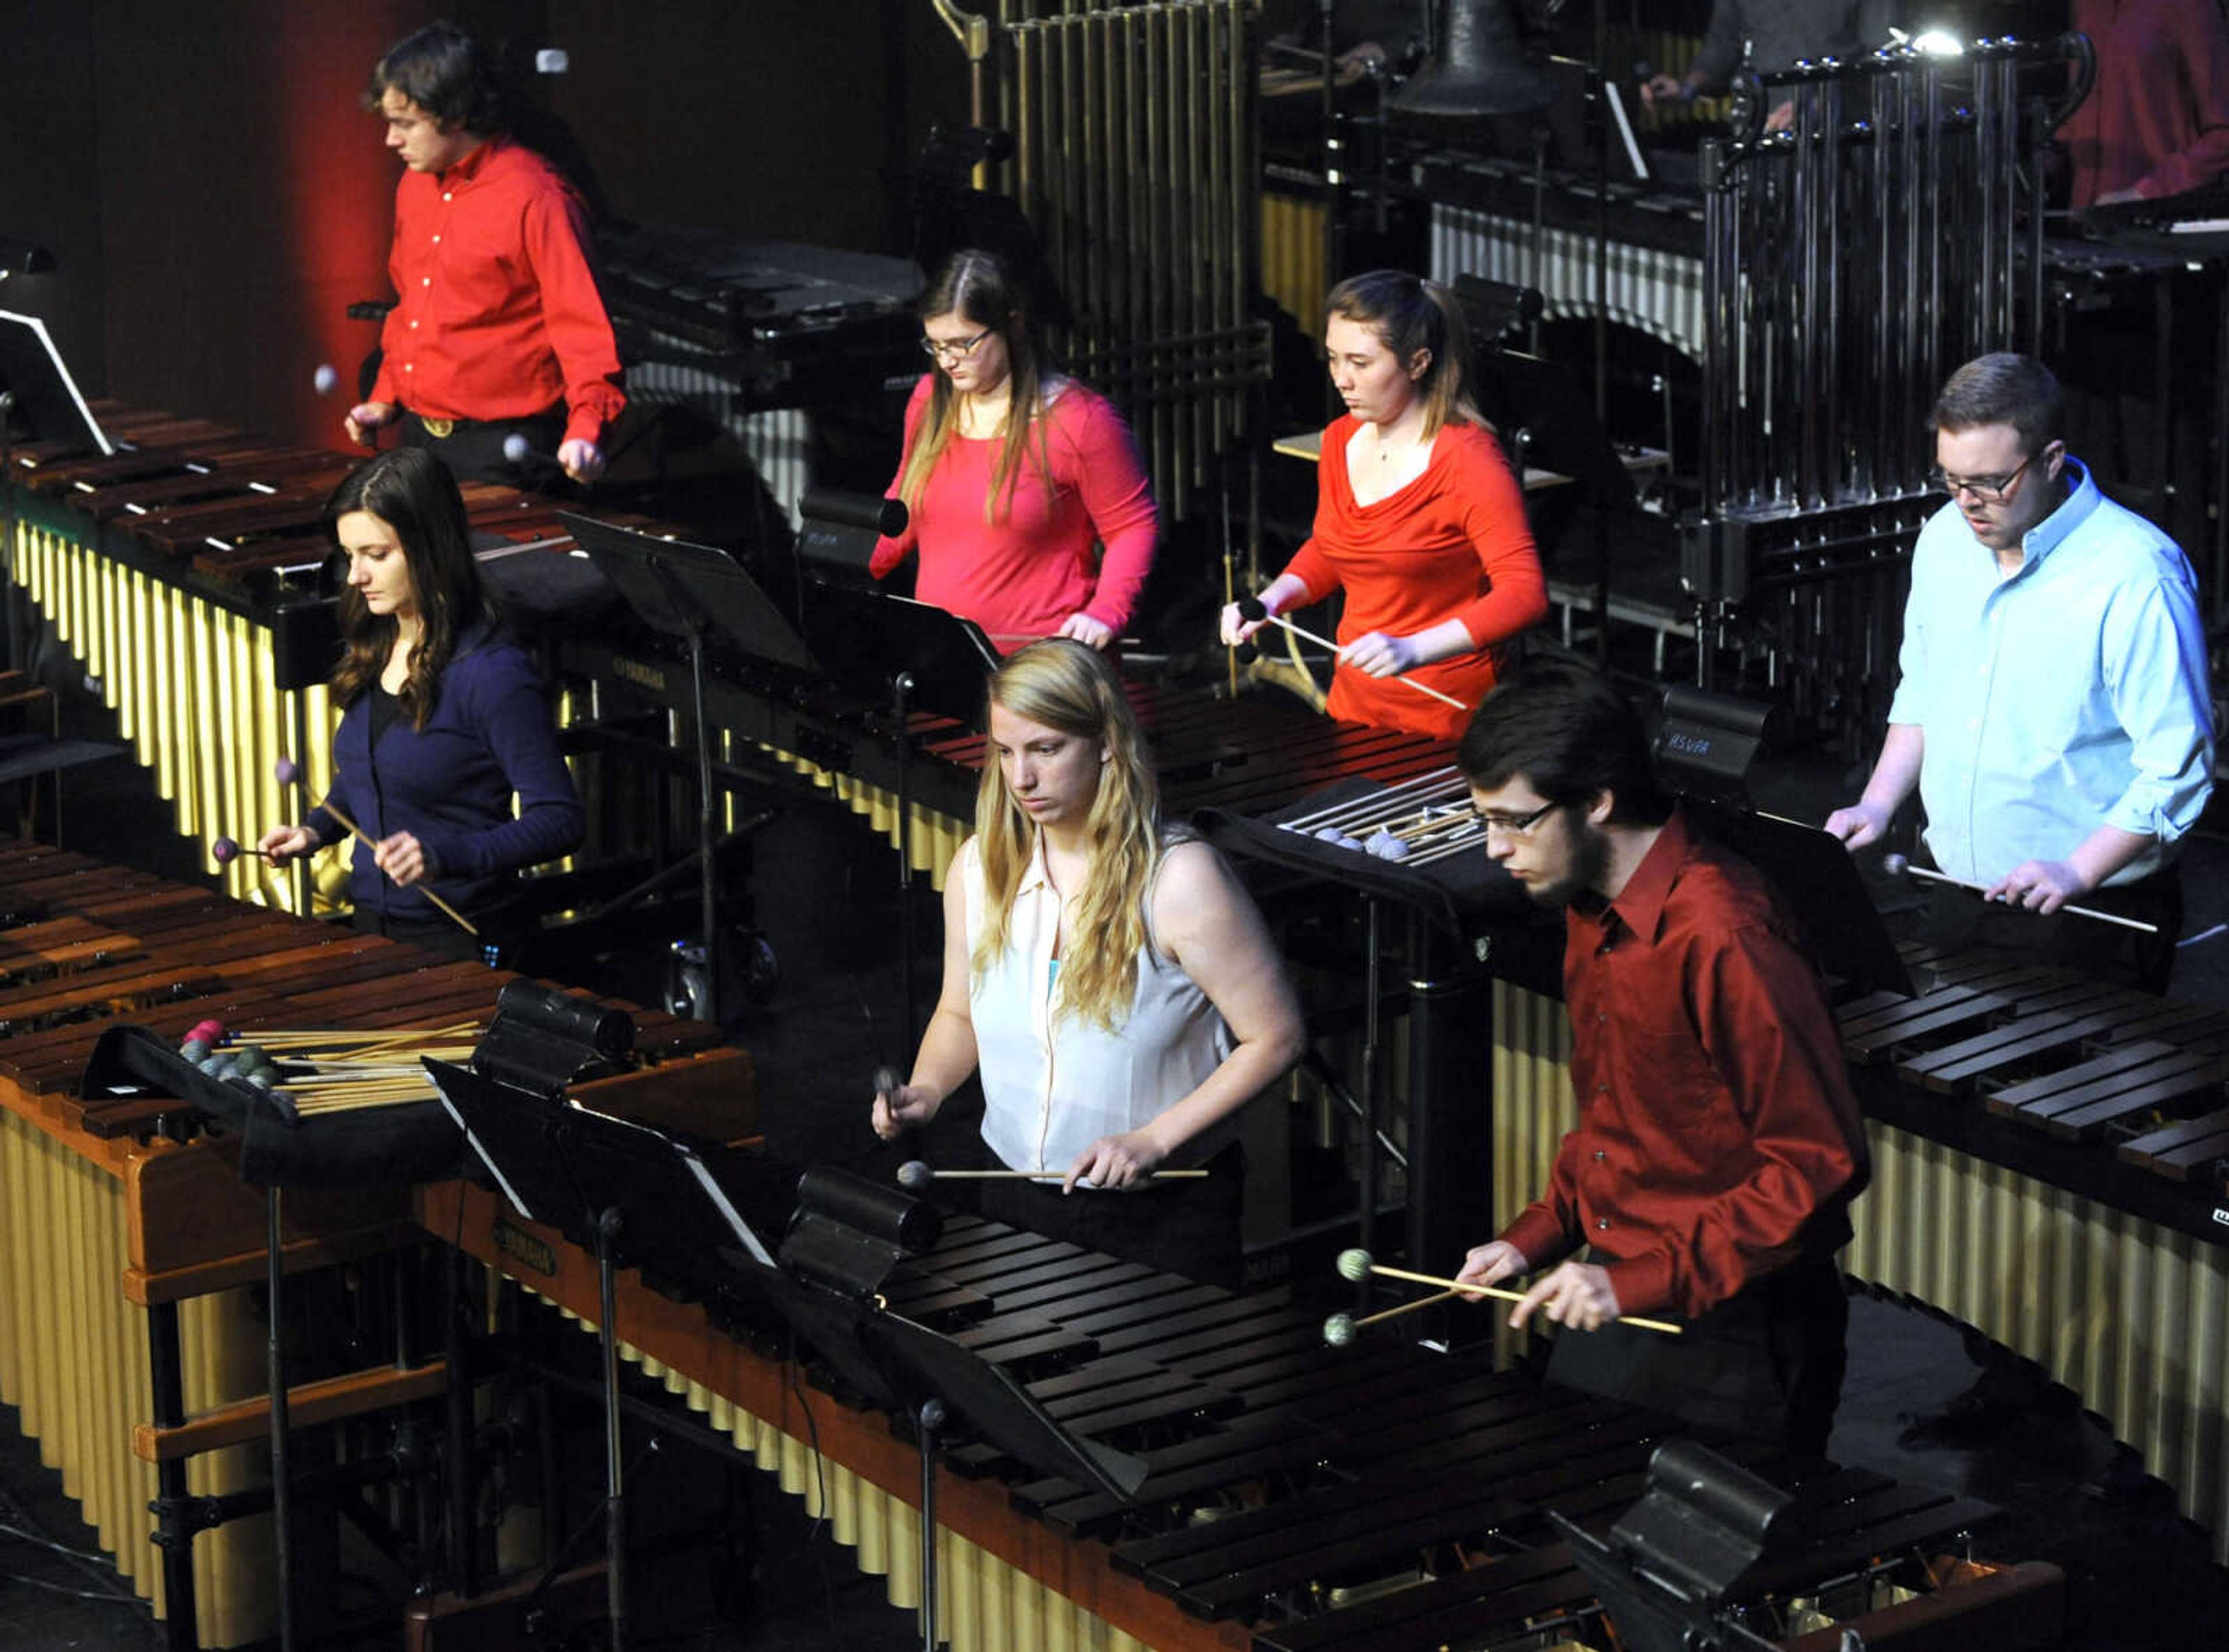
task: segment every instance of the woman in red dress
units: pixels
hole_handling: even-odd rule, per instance
[[[1328,297],[1326,341],[1331,375],[1348,410],[1323,432],[1314,532],[1259,599],[1270,616],[1308,606],[1343,588],[1346,601],[1335,638],[1339,649],[1327,709],[1337,718],[1459,737],[1469,714],[1410,685],[1423,683],[1471,709],[1494,685],[1501,646],[1547,614],[1545,583],[1516,477],[1463,388],[1468,336],[1451,295],[1402,271],[1371,272],[1340,283]],[[1222,612],[1223,640],[1243,642],[1269,621],[1245,620],[1234,602]]]

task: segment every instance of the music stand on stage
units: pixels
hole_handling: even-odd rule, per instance
[[[807,638],[836,679],[863,698],[890,704],[899,834],[898,880],[903,1044],[909,1049],[916,1031],[913,979],[915,943],[910,898],[912,805],[909,793],[910,718],[915,710],[929,711],[974,729],[983,715],[986,678],[999,667],[1001,656],[976,624],[928,603],[816,581],[806,608]]]
[[[815,1170],[800,1183],[800,1218],[782,1250],[781,1287],[770,1296],[800,1335],[882,1405],[907,1412],[915,1427],[922,1475],[920,1554],[923,1648],[936,1652],[936,1467],[941,1437],[956,1413],[984,1440],[1047,1475],[1061,1477],[1129,1504],[1150,1470],[1143,1459],[1069,1433],[1008,1372],[941,1334],[887,1309],[880,1291],[891,1238],[914,1201],[838,1173]],[[809,1245],[804,1237],[809,1224],[818,1237]]]
[[[716,876],[716,817],[711,738],[704,697],[705,654],[708,640],[775,665],[811,671],[816,663],[785,617],[749,574],[723,552],[704,546],[623,529],[595,518],[561,511],[559,519],[641,620],[654,630],[685,640],[690,656],[699,798],[698,825],[702,975],[694,990],[678,995],[691,1001],[674,1006],[716,1025],[721,1021],[717,880]],[[617,904],[660,882],[671,872],[670,867],[607,906]]]
[[[1840,840],[1807,823],[1686,795],[1680,804],[1700,833],[1749,861],[1776,887],[1825,974],[1848,980],[1864,991],[1890,991],[1909,999],[1917,990],[1847,849]]]
[[[507,1200],[530,1219],[556,1229],[592,1250],[598,1262],[607,1481],[604,1508],[611,1652],[625,1652],[628,1619],[626,1506],[615,1280],[618,1266],[716,1255],[730,1267],[773,1273],[774,1259],[737,1206],[737,1201],[693,1147],[657,1129],[588,1111],[556,1096],[453,1064],[426,1062],[446,1107]],[[585,1527],[554,1555],[539,1587],[546,1589],[563,1569]]]

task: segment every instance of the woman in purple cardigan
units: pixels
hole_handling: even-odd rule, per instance
[[[515,871],[568,853],[582,838],[583,815],[532,660],[498,632],[471,553],[467,520],[457,484],[442,463],[423,450],[395,449],[362,464],[338,485],[324,510],[328,532],[348,559],[347,585],[338,601],[344,652],[331,686],[344,715],[334,741],[335,780],[324,802],[301,823],[269,831],[257,846],[276,864],[311,853],[346,836],[341,815],[359,827],[350,884],[356,927],[470,956],[478,944],[425,898],[428,887],[495,936]]]

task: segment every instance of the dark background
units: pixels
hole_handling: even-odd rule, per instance
[[[444,15],[530,64],[537,46],[569,51],[568,75],[529,78],[528,93],[573,132],[612,213],[628,220],[681,222],[864,251],[904,251],[890,181],[917,153],[933,120],[965,118],[967,80],[963,52],[924,0],[664,0],[649,6],[596,0],[501,0],[447,8],[400,0],[12,0],[0,58],[0,236],[35,242],[55,254],[55,273],[0,280],[0,308],[43,317],[85,392],[212,418],[286,439],[339,446],[343,399],[314,394],[314,368],[330,361],[348,385],[376,329],[344,315],[349,302],[389,296],[384,267],[399,163],[383,148],[383,127],[360,103],[369,67],[394,40]]]

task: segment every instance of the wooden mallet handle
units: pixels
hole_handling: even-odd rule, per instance
[[[426,898],[467,932],[477,936],[480,933],[472,922],[430,888],[421,884],[419,890]],[[357,839],[376,849],[373,840],[341,810],[326,801],[318,805]]]
[[[1394,1268],[1372,1262],[1368,1271],[1379,1276],[1415,1282],[1440,1286],[1457,1294],[1473,1294],[1513,1301],[1522,1301],[1526,1294],[1502,1287],[1463,1284],[1452,1279]],[[1674,1323],[1633,1315],[1621,1315],[1615,1322],[1658,1333],[1676,1335],[1684,1334],[1684,1327]]]
[[[1331,650],[1335,657],[1344,651],[1339,644],[1294,624],[1278,614],[1271,614],[1257,596],[1241,598],[1237,604],[1242,618],[1250,622],[1265,620],[1281,627],[1293,634]],[[1468,712],[1475,709],[1464,702],[1405,675],[1396,675],[1394,680],[1460,710]]]

